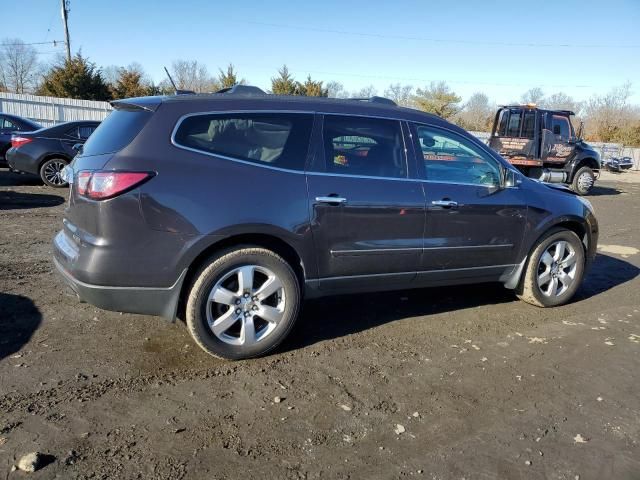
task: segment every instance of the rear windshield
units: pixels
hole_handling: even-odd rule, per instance
[[[141,130],[152,114],[151,112],[140,110],[133,111],[129,110],[115,110],[109,114],[105,120],[103,120],[84,145],[82,155],[87,156],[116,152],[127,146]]]

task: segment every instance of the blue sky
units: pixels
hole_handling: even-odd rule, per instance
[[[72,49],[83,53],[100,66],[140,63],[156,82],[164,78],[162,67],[177,59],[195,59],[205,64],[212,73],[231,62],[249,83],[269,89],[271,78],[284,62],[299,80],[309,74],[320,80],[337,80],[350,90],[373,84],[381,94],[388,84],[398,82],[420,86],[443,79],[463,98],[481,90],[498,103],[514,101],[530,87],[539,87],[549,94],[562,90],[580,101],[631,80],[634,103],[640,103],[640,0],[593,1],[585,0],[478,1],[468,0],[430,1],[426,0],[366,1],[234,1],[71,0],[70,25]],[[22,0],[3,2],[1,38],[19,38],[28,43],[63,39],[59,0]],[[42,60],[50,60],[64,48],[37,44]]]

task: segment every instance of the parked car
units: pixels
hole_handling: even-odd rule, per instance
[[[63,178],[61,174],[64,167],[70,162],[77,152],[78,145],[82,145],[101,122],[95,121],[73,121],[31,132],[21,132],[12,136],[11,141],[11,148],[7,151],[6,156],[9,167],[18,171],[38,175],[46,185],[58,188],[67,186],[67,182]]]
[[[81,299],[104,309],[165,316],[170,319],[185,316],[189,331],[199,346],[212,355],[236,360],[265,354],[275,348],[292,329],[303,299],[338,294],[499,281],[525,301],[544,308],[566,303],[574,295],[595,255],[599,228],[590,203],[561,185],[548,185],[524,176],[498,154],[466,131],[436,116],[397,106],[387,99],[348,100],[262,95],[247,87],[236,87],[224,93],[126,99],[112,102],[113,109],[66,171],[73,182],[62,228],[53,241],[56,269]]]
[[[607,170],[619,173],[625,170],[630,170],[634,165],[632,157],[611,157],[604,160],[603,164]]]
[[[0,113],[0,167],[8,167],[5,156],[7,151],[11,146],[11,137],[13,133],[20,132],[33,131],[43,128],[39,124],[31,120],[14,115],[4,113]]]

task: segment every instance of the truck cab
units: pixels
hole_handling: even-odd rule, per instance
[[[567,110],[552,110],[542,109],[533,104],[503,106],[499,108],[494,119],[489,145],[526,175],[547,182],[568,184],[577,194],[586,195],[592,189],[600,169],[600,155],[581,139],[582,124],[577,135],[570,118],[576,114]]]

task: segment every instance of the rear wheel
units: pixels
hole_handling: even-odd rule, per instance
[[[564,229],[554,229],[539,241],[530,256],[518,295],[521,300],[540,307],[548,307],[561,305],[568,302],[576,292],[583,279],[585,258],[584,250],[581,241],[574,232]]]
[[[264,355],[278,346],[289,333],[297,317],[301,300],[300,287],[296,276],[290,265],[280,256],[269,250],[257,247],[241,247],[216,255],[208,260],[197,273],[187,301],[186,320],[189,331],[198,345],[213,356],[236,360]]]
[[[595,182],[595,175],[590,167],[584,166],[579,169],[576,173],[573,180],[572,185],[572,189],[577,193],[581,195],[585,195],[589,193],[593,186]]]
[[[58,158],[54,158],[48,160],[43,163],[40,169],[40,176],[42,181],[48,186],[56,188],[60,188],[68,186],[68,184],[62,177],[62,169],[68,164],[65,160]]]

